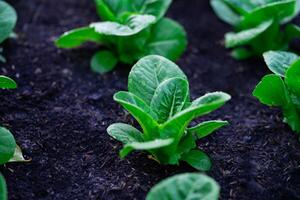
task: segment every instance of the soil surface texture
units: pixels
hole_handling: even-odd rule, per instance
[[[166,177],[183,172],[192,172],[196,170],[184,164],[180,166],[162,166],[147,157],[145,152],[134,152],[122,161],[117,155],[122,145],[108,136],[105,129],[112,123],[117,122],[136,123],[111,97],[116,91],[127,90],[127,79],[130,67],[121,65],[114,71],[105,75],[99,75],[92,72],[89,66],[90,58],[99,47],[89,44],[75,50],[62,50],[55,47],[52,41],[65,31],[98,21],[93,1],[81,0],[11,0],[10,2],[17,10],[19,17],[16,32],[20,38],[7,41],[4,46],[7,62],[0,67],[1,74],[10,76],[16,80],[19,86],[15,91],[0,91],[0,124],[8,128],[12,131],[26,158],[33,159],[28,163],[9,164],[0,168],[7,180],[10,200],[142,200],[153,185]],[[259,103],[251,94],[255,86],[265,74],[270,73],[261,59],[252,59],[242,62],[233,60],[222,44],[223,35],[232,28],[219,20],[210,8],[208,0],[175,0],[167,15],[180,23],[186,28],[189,39],[188,49],[178,63],[189,78],[192,96],[196,98],[208,92],[223,91],[232,95],[232,100],[218,111],[198,120],[217,119],[228,120],[231,124],[212,135],[198,142],[198,146],[209,154],[213,162],[213,168],[208,174],[217,180],[222,188],[221,199],[226,200],[300,200],[300,143],[297,136],[286,124],[282,123],[282,115],[279,109],[269,108]],[[300,25],[300,17],[296,21]]]

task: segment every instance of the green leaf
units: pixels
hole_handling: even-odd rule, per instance
[[[206,110],[205,114],[207,114],[219,108],[225,104],[225,103],[231,99],[231,96],[223,92],[214,92],[212,93],[208,93],[201,97],[193,101],[189,109],[192,110],[196,109],[198,114],[204,114],[202,109],[199,110],[199,108],[206,108],[203,110]]]
[[[272,25],[273,21],[272,20],[266,21],[253,28],[247,29],[237,33],[230,32],[232,33],[227,33],[225,36],[225,45],[227,48],[231,48],[236,47],[241,45],[245,45],[247,44],[259,36],[267,30]]]
[[[210,158],[203,152],[199,150],[191,150],[191,151],[185,154],[183,154],[181,159],[186,162],[194,168],[198,170],[205,171],[209,171],[211,168],[212,164]]]
[[[224,1],[231,5],[234,9],[239,10],[240,13],[244,15],[245,15],[251,12],[255,9],[257,9],[263,6],[265,6],[271,3],[282,1],[283,0],[253,0],[249,1],[233,0],[226,0]]]
[[[285,38],[287,42],[289,42],[293,40],[293,39],[300,38],[300,27],[296,25],[292,24],[290,24],[286,26],[284,34],[285,34]]]
[[[195,142],[196,138],[191,134],[190,133],[186,133],[186,134],[187,135],[183,136],[178,145],[177,153],[181,154],[180,155],[184,153],[191,152],[189,151],[197,147]]]
[[[251,12],[249,14],[245,15],[239,26],[240,29],[250,28],[251,27],[257,26],[262,23],[260,22],[274,20],[280,22],[286,22],[287,18],[290,18],[294,16],[296,12],[296,1],[294,0],[285,0],[283,1],[279,1],[267,4],[263,6],[259,7],[255,9]]]
[[[171,19],[163,18],[154,25],[151,30],[151,35],[145,48],[146,50],[146,55],[160,55],[169,59],[175,61],[182,55],[185,50],[187,46],[187,38],[186,33],[183,27],[179,24]]]
[[[285,81],[287,85],[289,90],[293,92],[299,99],[300,95],[300,60],[297,61],[291,65],[291,67],[287,70],[286,75]]]
[[[16,89],[17,87],[17,86],[16,82],[12,79],[8,77],[4,76],[0,76],[0,88],[3,89]]]
[[[283,35],[280,29],[281,29],[280,25],[277,21],[273,21],[273,22],[271,25],[267,30],[257,37],[250,43],[249,44],[255,53],[255,55],[260,57],[265,52],[271,50],[277,50],[286,49],[288,45],[283,39]],[[276,43],[274,42],[275,40],[276,42]]]
[[[130,125],[122,123],[117,123],[110,125],[107,129],[108,134],[115,139],[125,144],[131,143],[134,142],[143,142],[143,140],[142,133],[138,130]]]
[[[264,77],[260,83],[258,84],[253,92],[253,95],[258,98],[261,103],[271,106],[284,106],[287,102],[286,92],[286,88],[284,83],[280,76],[272,74]]]
[[[227,101],[229,101],[231,97],[227,94],[222,92],[216,92],[212,93],[209,93],[199,98],[192,102],[191,106],[175,115],[169,120],[161,126],[162,131],[161,132],[161,136],[169,138],[170,137],[175,138],[177,139],[182,137],[182,135],[189,124],[192,120],[196,118],[209,113],[219,108],[224,105]]]
[[[92,57],[91,62],[91,67],[93,71],[98,73],[103,74],[109,72],[114,69],[118,62],[117,58],[116,57],[112,52],[108,51],[99,51]]]
[[[148,27],[155,22],[156,18],[154,16],[150,15],[131,15],[125,24],[121,24],[116,22],[101,22],[93,23],[89,26],[96,29],[95,30],[95,31],[100,34],[112,36],[129,36],[134,35],[138,33]]]
[[[74,48],[79,46],[86,42],[95,42],[100,43],[104,41],[103,36],[95,31],[95,29],[91,27],[83,27],[81,28],[77,28],[65,33],[61,36],[55,41],[55,45],[60,48]]]
[[[15,151],[17,146],[15,140],[13,136],[10,132],[10,131],[2,127],[0,127],[0,165],[7,163],[11,158],[13,158]]]
[[[219,197],[220,189],[218,184],[211,178],[205,175],[198,173],[186,173],[184,174],[176,175],[172,177],[166,179],[162,181],[153,187],[147,195],[146,200],[217,200]]]
[[[134,118],[138,121],[141,126],[143,130],[145,139],[149,139],[153,137],[156,133],[157,123],[153,120],[157,119],[156,115],[152,111],[150,107],[141,99],[135,95],[131,93],[127,92],[119,92],[114,95],[114,100],[119,103],[127,110],[132,114]]]
[[[163,81],[157,88],[153,96],[152,100],[150,104],[151,109],[155,112],[158,117],[158,123],[163,123],[182,110],[185,104],[185,102],[189,94],[189,88],[188,83],[185,79],[179,78],[174,78]]]
[[[264,59],[270,70],[277,75],[284,77],[288,68],[297,60],[299,59],[299,56],[293,53],[281,51],[270,51],[263,54]]]
[[[6,200],[8,199],[7,192],[7,186],[4,178],[0,172],[0,200]]]
[[[156,139],[156,140],[144,142],[134,142],[126,144],[122,150],[120,152],[120,157],[123,158],[127,156],[128,154],[134,150],[154,150],[171,145],[172,144],[174,140],[172,139]]]
[[[120,1],[112,0],[96,0],[96,4],[98,12],[102,19],[110,21],[117,21],[118,18],[124,14],[129,12],[131,13],[135,13],[152,15],[158,18],[158,19],[162,17],[165,13],[169,7],[171,3],[171,0],[124,0]]]
[[[241,19],[239,15],[230,8],[231,7],[222,0],[211,0],[210,3],[214,11],[219,18],[225,22],[231,25],[236,26],[238,25]]]
[[[145,101],[146,104],[150,105],[155,92],[158,86],[164,81],[170,78],[177,78],[175,77],[181,78],[187,80],[185,75],[176,64],[172,62],[167,59],[160,56],[148,56],[143,58],[135,64],[131,71],[129,75],[128,82],[128,89],[129,91]]]
[[[290,14],[290,15],[283,18],[279,18],[281,19],[283,20],[280,20],[280,23],[283,24],[287,23],[294,19],[299,14],[300,8],[300,1],[298,0],[294,0],[295,2],[294,7],[294,12]],[[276,0],[278,2],[283,0]],[[285,1],[289,1],[290,0],[285,0]],[[291,0],[292,2],[293,0]]]
[[[116,48],[120,61],[124,63],[132,65],[133,64],[138,60],[144,56],[145,47],[148,39],[149,38],[151,33],[150,28],[147,28],[136,34],[131,36],[121,37],[114,38],[117,47]]]
[[[298,132],[296,133],[300,133],[300,117],[299,112],[295,105],[291,103],[289,103],[283,107],[284,121],[286,123],[293,129],[291,130]]]
[[[103,20],[108,21],[117,21],[117,15],[116,17],[117,11],[117,10],[120,4],[125,1],[106,0],[95,0],[97,11],[99,15]]]
[[[195,133],[199,139],[203,138],[209,135],[215,131],[219,129],[224,126],[230,124],[226,121],[215,120],[213,121],[208,121],[201,123],[194,127],[188,129],[189,132],[191,133]]]
[[[13,7],[12,7],[7,3],[4,1],[0,1],[0,39],[0,43],[1,43],[6,39],[8,38],[11,33],[12,33],[17,21],[17,16],[16,12]]]
[[[170,5],[172,1],[173,0],[135,0],[132,2],[131,0],[130,3],[134,8],[134,10],[133,11],[145,14],[147,14],[155,16],[159,19],[164,16]]]
[[[237,60],[243,60],[251,57],[255,55],[255,54],[252,50],[241,47],[239,48],[234,49],[231,53],[231,56]]]

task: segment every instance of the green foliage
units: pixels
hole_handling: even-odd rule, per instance
[[[17,18],[16,12],[9,4],[4,1],[0,1],[0,28],[1,26],[0,33],[0,43],[1,43],[10,36],[10,35],[13,31],[14,28],[16,24]]]
[[[16,143],[14,136],[12,135],[10,131],[3,127],[0,127],[0,165],[7,164],[5,163],[12,162],[24,162],[26,161],[23,156],[20,148]],[[4,76],[0,76],[0,88],[3,89],[13,89],[17,88],[17,85],[15,81],[8,77]],[[0,172],[0,200],[7,200],[7,193],[6,184],[4,178]]]
[[[0,200],[7,200],[7,188],[5,180],[1,173],[0,174]]]
[[[10,131],[3,127],[0,127],[0,165],[4,164],[8,162],[24,162],[25,160],[23,156],[20,148],[16,143],[14,137],[11,133]],[[7,77],[3,76],[0,76],[0,88],[3,89],[13,89],[17,87],[16,83],[11,79]]]
[[[141,58],[148,55],[160,55],[168,58],[174,61],[180,57],[186,48],[187,44],[186,34],[183,27],[175,21],[163,17],[171,3],[171,0],[126,0],[122,1],[108,0],[95,0],[98,13],[103,21],[101,22],[93,23],[88,26],[76,29],[65,33],[54,42],[58,48],[75,48],[86,42],[96,42],[104,48],[98,52],[92,57],[91,66],[94,72],[103,73],[110,71],[120,62],[127,64],[132,64]]]
[[[160,56],[147,56],[134,65],[129,75],[128,84],[128,92],[119,92],[114,95],[114,100],[121,104],[139,123],[142,131],[126,124],[118,123],[109,126],[107,130],[112,137],[124,144],[124,148],[120,151],[120,157],[124,157],[134,150],[146,150],[151,153],[155,160],[163,164],[179,164],[180,160],[188,163],[195,168],[201,170],[209,170],[211,166],[211,162],[208,156],[203,152],[196,149],[196,140],[207,136],[228,123],[224,121],[214,121],[204,122],[194,127],[188,127],[194,119],[209,113],[223,106],[230,98],[228,94],[220,92],[209,93],[193,101],[190,100],[188,81],[186,75],[182,72],[178,66],[169,60]]]
[[[13,30],[16,24],[17,19],[17,15],[16,12],[13,7],[12,7],[7,3],[4,1],[0,0],[0,40],[0,44],[10,36],[13,32]],[[0,48],[0,62],[5,62],[5,58],[1,55],[2,51],[2,48]]]
[[[300,60],[298,56],[292,53],[280,51],[271,51],[264,54],[264,58],[269,68],[274,74],[266,75],[262,80],[256,87],[253,94],[256,97],[264,104],[271,106],[281,107],[283,111],[284,118],[284,122],[288,123],[289,125],[295,132],[300,133]]]
[[[17,87],[17,85],[15,81],[8,77],[4,76],[1,76],[0,74],[0,88],[3,89],[16,89]]]
[[[260,56],[265,52],[271,50],[287,50],[291,41],[296,38],[300,38],[300,29],[297,25],[289,24],[285,25],[292,19],[297,16],[300,10],[300,0],[257,0],[251,1],[229,0],[211,0],[211,4],[218,17],[235,28],[234,32],[227,33],[225,36],[225,47],[233,49],[232,56],[237,59],[245,59],[254,56]]]
[[[205,175],[197,173],[186,173],[184,174],[176,175],[172,177],[166,179],[155,185],[147,195],[146,200],[193,200],[191,199],[200,200],[216,200],[219,198],[220,188],[218,184],[211,178]]]
[[[13,158],[15,151],[15,150],[17,146],[15,140],[13,136],[10,132],[10,131],[2,127],[0,127],[0,165],[7,163],[11,158]]]

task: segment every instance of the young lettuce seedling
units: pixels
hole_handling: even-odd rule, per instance
[[[264,54],[264,58],[269,68],[274,74],[266,75],[262,80],[256,87],[253,93],[253,95],[259,99],[261,103],[271,106],[281,107],[283,112],[284,118],[284,122],[288,123],[292,130],[300,134],[300,59],[296,54],[287,52],[279,51],[271,51]]]
[[[209,93],[193,101],[190,100],[188,79],[185,74],[180,70],[178,66],[169,60],[160,56],[147,56],[140,60],[132,69],[129,75],[128,82],[128,92],[123,91],[119,92],[114,95],[114,100],[122,105],[138,122],[142,128],[142,132],[128,124],[118,123],[109,126],[107,130],[110,135],[124,144],[124,148],[120,152],[120,156],[123,158],[134,150],[146,150],[151,153],[154,159],[163,164],[179,164],[179,161],[184,161],[199,170],[209,170],[211,166],[211,162],[208,156],[203,152],[196,149],[196,140],[207,136],[223,126],[229,123],[225,121],[209,121],[201,123],[193,127],[188,127],[194,119],[209,113],[223,106],[231,97],[227,93],[219,92]]]
[[[25,160],[23,156],[20,148],[16,143],[14,137],[9,130],[5,129],[7,128],[0,127],[0,165],[2,165],[9,162],[24,162]],[[18,86],[17,85],[13,80],[9,78],[4,76],[0,76],[0,88],[3,89],[14,89]],[[3,177],[0,172],[0,200],[5,200],[7,199],[7,195],[5,179]]]
[[[166,179],[162,181],[153,187],[147,195],[146,200],[185,200],[189,199],[202,200],[216,200],[219,198],[220,188],[218,184],[215,180],[205,175],[198,173],[187,173],[183,174],[177,175]]]
[[[12,7],[7,3],[4,1],[0,0],[0,44],[10,36],[13,34],[13,30],[16,24],[17,19],[17,15],[16,12],[13,7]],[[0,48],[0,62],[5,62],[5,58],[1,55],[2,51],[3,51],[1,47]]]
[[[88,26],[80,28],[67,32],[57,39],[55,43],[58,48],[74,48],[79,46],[86,42],[94,42],[99,44],[104,47],[94,55],[91,60],[91,66],[93,71],[103,73],[110,71],[120,62],[127,64],[132,64],[141,58],[148,55],[160,55],[168,58],[174,61],[180,57],[186,48],[187,44],[186,34],[183,27],[173,20],[163,17],[169,7],[171,0],[134,0],[130,1],[100,0],[95,0],[98,13],[103,22],[92,23]]]
[[[296,38],[300,38],[300,29],[297,25],[291,24],[285,25],[291,20],[298,15],[300,8],[300,0],[271,0],[251,1],[229,0],[211,0],[211,4],[217,16],[235,28],[235,32],[230,32],[225,35],[225,46],[228,48],[233,48],[232,55],[235,59],[245,59],[254,56],[260,56],[265,52],[271,50],[287,50],[291,41]]]

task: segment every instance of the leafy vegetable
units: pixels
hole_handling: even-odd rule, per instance
[[[94,42],[104,47],[92,57],[91,66],[94,72],[105,73],[110,71],[120,62],[127,64],[132,64],[141,58],[148,55],[160,55],[168,58],[174,61],[180,57],[186,48],[187,44],[186,34],[183,27],[173,20],[163,17],[171,3],[171,0],[138,0],[126,1],[104,0],[95,0],[97,9],[99,16],[105,21],[90,24],[90,25],[67,32],[57,39],[55,43],[58,48],[75,48],[87,42]]]
[[[17,145],[13,135],[12,135],[10,131],[5,128],[1,127],[0,128],[0,165],[7,164],[5,163],[12,162],[24,162],[26,161],[23,156],[20,147]],[[17,85],[15,81],[9,78],[4,76],[0,76],[0,88],[3,89],[14,89],[18,86]],[[7,198],[6,184],[4,179],[0,172],[0,200],[6,200]]]
[[[264,58],[269,68],[274,74],[266,75],[262,80],[256,87],[253,94],[256,97],[264,104],[271,106],[281,107],[283,111],[284,118],[284,122],[288,123],[294,132],[300,133],[300,59],[296,54],[287,52],[279,51],[271,51],[264,54]]]
[[[218,17],[235,28],[234,32],[227,33],[225,36],[225,46],[228,48],[233,48],[232,56],[237,59],[245,59],[254,56],[260,56],[265,52],[271,50],[287,50],[291,41],[296,38],[300,38],[300,29],[298,26],[291,24],[286,25],[290,20],[297,16],[300,10],[300,0],[257,0],[251,1],[229,0],[211,0],[211,5]]]
[[[13,32],[13,30],[16,24],[17,19],[17,15],[16,12],[13,7],[12,7],[7,3],[4,1],[0,0],[0,40],[0,44],[10,36]],[[5,62],[5,58],[1,55],[2,51],[1,47],[0,50],[0,61]]]
[[[178,66],[169,60],[160,56],[146,56],[134,65],[129,75],[128,84],[128,92],[119,92],[114,95],[114,100],[121,104],[138,122],[143,130],[141,131],[129,125],[121,123],[112,124],[107,130],[110,136],[123,143],[124,147],[120,152],[120,157],[124,157],[134,150],[147,150],[153,155],[154,159],[163,164],[179,164],[180,160],[186,162],[195,168],[201,170],[209,170],[211,166],[211,162],[208,156],[203,152],[196,149],[196,139],[208,136],[214,131],[229,123],[225,121],[214,121],[204,122],[194,127],[188,127],[194,119],[209,113],[223,106],[230,98],[228,94],[220,92],[209,93],[193,101],[190,100],[188,79],[185,74],[180,70]]]
[[[22,153],[20,149],[17,145],[13,136],[10,131],[5,128],[1,127],[0,128],[0,165],[4,164],[8,162],[22,162],[26,160],[22,157]],[[0,88],[3,89],[13,89],[17,88],[17,85],[15,81],[8,77],[4,76],[0,76]]]
[[[219,196],[220,189],[218,184],[211,178],[205,175],[197,173],[186,173],[184,174],[176,175],[172,177],[166,179],[162,181],[152,188],[148,194],[146,200],[188,200],[193,200],[191,199],[200,200],[218,200]]]

